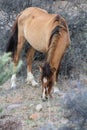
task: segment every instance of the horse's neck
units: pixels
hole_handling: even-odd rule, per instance
[[[59,36],[60,37],[55,37],[55,38],[51,44],[49,48],[47,59],[47,61],[50,65],[51,67],[55,67],[57,69],[60,63],[66,49],[67,45],[67,37],[65,33],[63,37]]]
[[[51,65],[49,66],[54,67],[55,66],[53,62],[54,61],[53,58],[56,58],[55,52],[57,48],[57,39],[53,39],[49,47],[47,57],[47,62]]]

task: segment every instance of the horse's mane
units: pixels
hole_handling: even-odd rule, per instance
[[[62,28],[63,30],[67,31],[67,26],[66,22],[61,16],[57,15],[54,20],[54,23],[57,22],[59,23],[55,25],[57,26],[52,30],[51,35],[49,41],[49,47],[52,41],[53,36],[56,35],[57,35],[57,36],[61,34],[59,33]]]
[[[42,78],[45,77],[46,77],[50,78],[52,75],[51,67],[50,67],[49,63],[45,63],[43,67],[43,73]]]
[[[58,22],[60,27],[61,27],[66,30],[67,26],[65,19],[59,15],[56,15],[55,20],[54,18],[54,22]]]

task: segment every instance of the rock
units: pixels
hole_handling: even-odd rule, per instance
[[[39,113],[35,113],[33,114],[28,118],[31,120],[38,120],[40,118],[40,114]]]
[[[35,104],[30,104],[30,108],[31,107]]]
[[[59,91],[58,87],[54,87],[54,93],[60,93],[60,89]]]
[[[12,104],[8,106],[7,109],[9,110],[17,108],[21,106],[21,104]]]
[[[39,103],[36,107],[36,111],[38,111],[38,112],[42,110],[42,105],[40,104]]]
[[[59,130],[51,123],[47,123],[49,124],[45,124],[36,130]]]
[[[66,126],[62,126],[64,127],[59,128],[59,130],[75,130],[73,128]]]

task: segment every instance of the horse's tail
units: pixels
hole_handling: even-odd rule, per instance
[[[12,29],[12,33],[10,38],[7,44],[6,48],[6,52],[11,52],[12,53],[12,57],[14,57],[14,55],[17,49],[18,39],[18,18],[17,18],[14,24]]]

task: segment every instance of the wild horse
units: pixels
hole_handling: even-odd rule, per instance
[[[40,69],[42,73],[41,75],[42,89],[42,97],[44,101],[47,97],[48,95],[52,96],[51,95],[52,86],[55,86],[56,85],[59,68],[62,58],[66,50],[70,43],[70,39],[69,30],[66,22],[64,18],[57,14],[50,14],[45,10],[35,7],[30,7],[21,12],[17,17],[17,18],[13,26],[12,33],[12,34],[7,45],[7,49],[6,52],[12,52],[13,56],[14,65],[14,69],[17,67],[19,59],[20,53],[26,40],[27,40],[31,47],[30,48],[27,55],[27,82],[32,84],[32,86],[36,86],[37,84],[32,73],[32,60],[36,50],[47,54],[47,57],[46,62],[42,68],[40,65]],[[11,80],[12,81],[11,88],[16,87],[16,74],[13,74]]]

